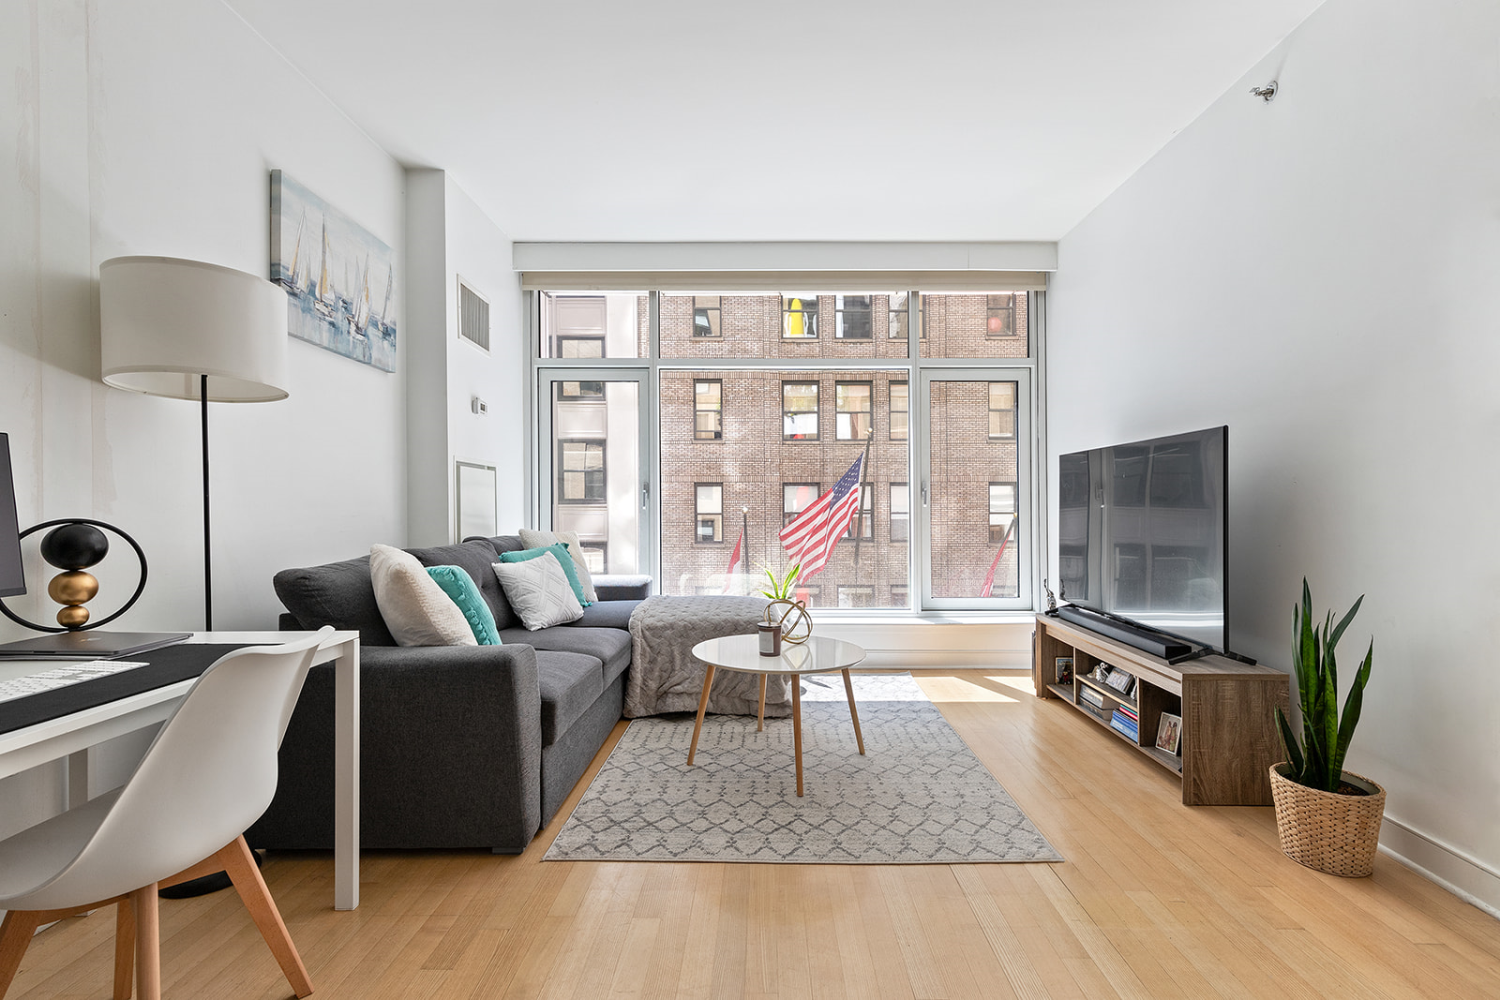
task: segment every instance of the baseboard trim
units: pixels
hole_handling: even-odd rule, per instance
[[[1500,919],[1500,872],[1464,851],[1387,814],[1385,818],[1379,847],[1380,851],[1491,916]]]
[[[886,669],[893,668],[930,669],[945,668],[1011,670],[1030,670],[1029,651],[1012,652],[1003,650],[933,649],[869,649],[861,667]]]

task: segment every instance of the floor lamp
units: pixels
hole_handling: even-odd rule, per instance
[[[287,295],[278,285],[249,273],[196,261],[163,257],[133,256],[112,258],[100,265],[101,352],[103,382],[115,387],[156,396],[200,401],[201,413],[205,630],[212,630],[212,589],[209,467],[209,402],[264,402],[287,398]]]

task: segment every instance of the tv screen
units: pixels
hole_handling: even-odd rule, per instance
[[[16,596],[25,593],[18,524],[8,434],[0,433],[0,597]]]
[[[1220,650],[1226,649],[1228,523],[1227,480],[1227,425],[1199,431],[1062,455],[1059,470],[1059,577],[1062,596],[1076,605],[1126,618]]]

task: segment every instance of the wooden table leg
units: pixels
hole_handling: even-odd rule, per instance
[[[768,675],[764,673],[760,674],[759,691],[759,702],[757,726],[757,732],[763,731],[763,725]]]
[[[850,672],[846,667],[842,673],[850,711],[860,755],[866,754],[862,738]]]
[[[802,743],[800,705],[800,676],[796,674],[790,675],[792,689],[795,762],[797,796],[802,797],[804,792],[803,783]]]
[[[713,664],[708,664],[706,670],[696,721],[687,762],[688,766],[693,765],[702,725],[716,668]]]

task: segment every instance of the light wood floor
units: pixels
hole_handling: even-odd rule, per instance
[[[263,869],[322,998],[657,997],[918,997],[1343,998],[1500,996],[1500,923],[1382,856],[1371,879],[1341,880],[1305,870],[1279,854],[1270,808],[1184,808],[1175,780],[1071,710],[1032,698],[1024,674],[958,671],[919,674],[922,687],[1067,860],[1063,864],[887,867],[540,862],[573,802],[520,858],[465,852],[365,854],[359,911],[332,912],[330,855],[272,854]],[[168,998],[282,998],[291,994],[233,892],[162,905],[163,983]],[[36,937],[10,996],[33,999],[109,996],[112,912],[62,923]],[[879,732],[869,729],[869,752],[880,754]]]

